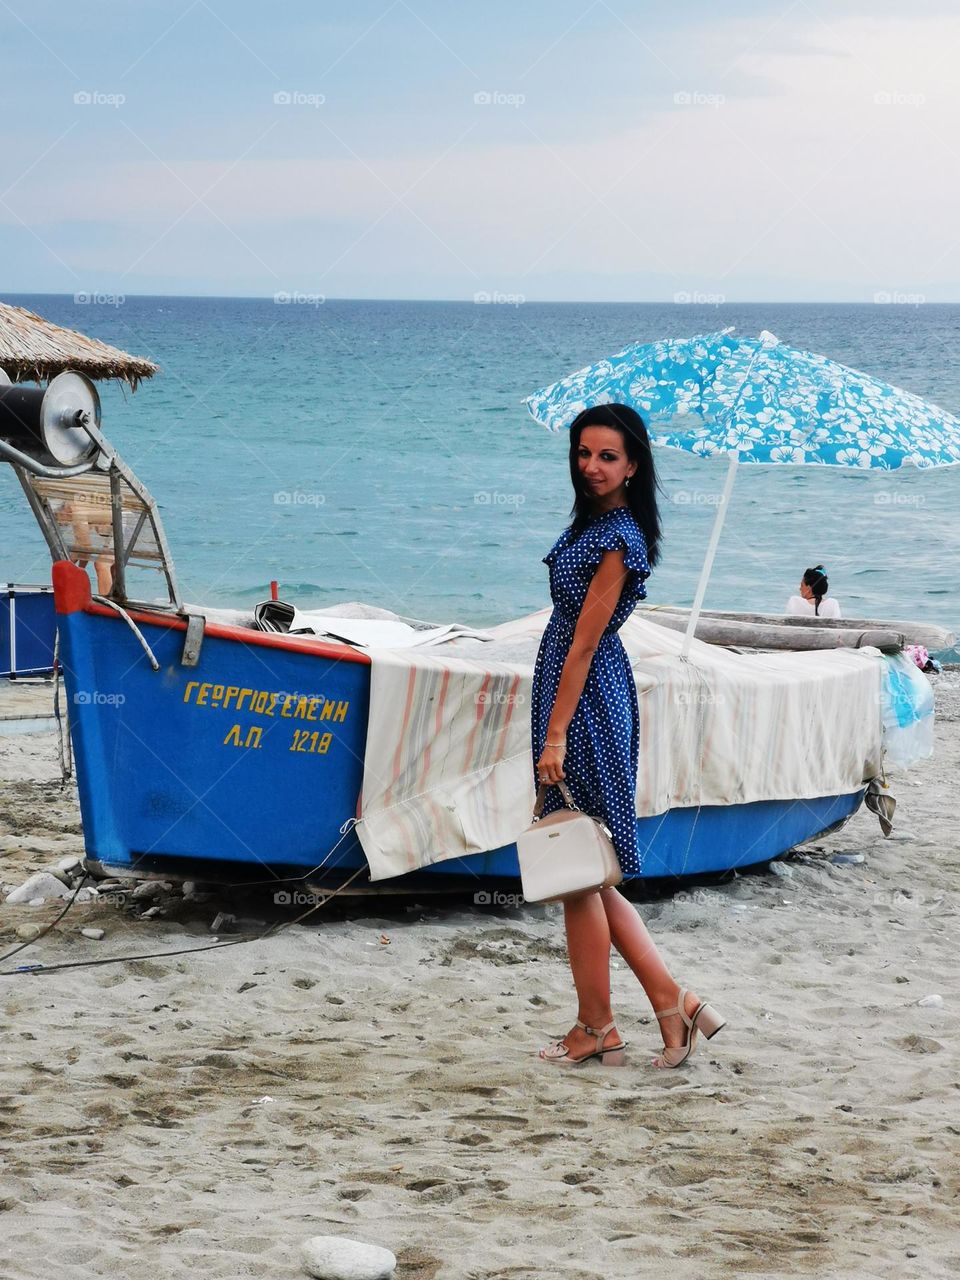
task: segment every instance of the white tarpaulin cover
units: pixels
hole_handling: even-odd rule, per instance
[[[683,635],[633,615],[620,630],[636,679],[641,721],[637,816],[657,815],[671,808],[810,798],[851,793],[879,774],[882,750],[880,702],[883,662],[876,649],[742,655],[694,640],[687,662],[679,658]],[[488,640],[460,639],[423,649],[373,649],[369,716],[358,834],[375,880],[398,875],[435,862],[509,845],[529,822],[535,797],[530,732],[530,691],[534,661],[549,609],[487,630]]]

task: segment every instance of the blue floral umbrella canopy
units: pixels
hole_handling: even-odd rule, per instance
[[[889,470],[908,463],[922,468],[960,464],[960,419],[917,396],[817,354],[790,348],[765,331],[758,338],[736,338],[730,328],[710,335],[636,345],[573,374],[530,396],[526,402],[533,418],[552,431],[569,425],[582,409],[606,403],[625,403],[636,409],[646,421],[653,443],[709,457],[723,452],[738,454],[739,463],[814,464]]]
[[[727,452],[730,464],[700,578],[682,652],[686,658],[695,631],[738,464],[813,464],[888,471],[909,464],[922,468],[960,464],[960,419],[908,392],[819,355],[791,348],[766,331],[755,338],[737,338],[731,327],[712,334],[631,346],[618,354],[576,372],[526,398],[531,415],[550,431],[568,427],[580,411],[603,404],[624,403],[636,409],[646,422],[652,443],[708,457]]]

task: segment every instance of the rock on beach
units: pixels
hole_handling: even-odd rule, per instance
[[[33,874],[22,884],[10,892],[5,901],[10,904],[43,902],[48,899],[65,898],[73,892],[60,879],[46,871],[41,871]]]
[[[301,1252],[303,1265],[308,1274],[320,1280],[389,1280],[396,1268],[396,1259],[393,1253],[382,1247],[335,1236],[317,1236],[304,1241]]]

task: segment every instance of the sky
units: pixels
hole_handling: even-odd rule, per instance
[[[621,0],[532,0],[461,5],[436,0],[252,3],[247,0],[0,0],[4,170],[0,182],[0,293],[49,292],[109,297],[137,294],[607,301],[960,301],[960,98],[955,75],[960,19],[957,1],[691,0],[678,6]]]

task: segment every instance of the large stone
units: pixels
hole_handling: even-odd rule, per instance
[[[336,1236],[316,1236],[305,1241],[301,1250],[301,1261],[308,1274],[321,1280],[389,1280],[396,1268],[396,1259],[392,1252],[381,1247]]]
[[[131,898],[137,900],[149,899],[160,896],[164,893],[171,891],[173,886],[170,882],[149,880],[138,883],[131,893]]]
[[[6,903],[23,903],[38,904],[48,899],[64,898],[71,895],[71,891],[56,877],[48,872],[42,871],[33,874],[21,885],[13,890],[6,898]]]

